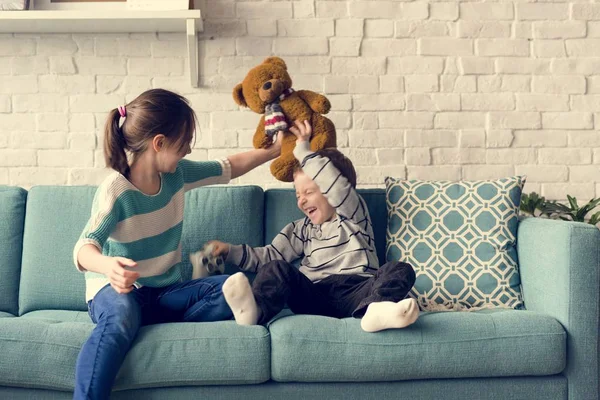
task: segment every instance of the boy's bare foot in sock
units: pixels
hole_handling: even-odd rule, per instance
[[[226,302],[230,307],[234,315],[237,324],[242,325],[256,325],[260,315],[250,284],[246,276],[242,273],[238,272],[227,279],[224,283],[222,289]]]
[[[361,326],[364,331],[369,332],[375,332],[392,328],[403,328],[410,325],[416,321],[419,315],[419,308],[416,301],[412,298],[407,298],[397,303],[389,301],[370,303],[366,312],[361,321]]]

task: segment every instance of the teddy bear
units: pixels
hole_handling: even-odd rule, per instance
[[[233,98],[238,105],[249,108],[253,111],[262,115],[253,138],[253,148],[266,148],[271,145],[277,132],[283,132],[281,155],[271,163],[271,173],[277,179],[284,182],[293,182],[293,172],[298,163],[293,154],[296,138],[288,129],[296,120],[309,120],[313,131],[310,141],[310,147],[313,152],[330,147],[336,147],[336,133],[334,124],[321,114],[329,113],[330,103],[326,97],[309,90],[301,90],[295,91],[292,87],[292,80],[287,70],[287,66],[283,59],[276,57],[267,57],[263,63],[251,69],[242,82],[233,89]]]

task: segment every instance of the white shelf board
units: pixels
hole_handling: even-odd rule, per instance
[[[193,19],[197,21],[196,25],[198,31],[202,31],[201,10],[161,11],[114,10],[28,10],[26,11],[0,11],[0,33],[108,33],[151,32],[186,32],[186,20]]]
[[[121,10],[29,10],[25,11],[0,11],[0,33],[120,33],[163,32],[185,32],[187,36],[188,57],[191,82],[193,87],[198,87],[198,44],[197,32],[202,32],[203,26],[200,10],[163,11]]]

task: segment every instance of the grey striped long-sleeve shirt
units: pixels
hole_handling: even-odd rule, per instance
[[[330,275],[339,274],[368,276],[374,274],[380,265],[375,250],[374,236],[370,216],[365,202],[348,181],[328,159],[310,151],[308,142],[297,143],[294,154],[302,165],[303,172],[313,179],[336,212],[332,219],[320,225],[313,224],[308,217],[293,222],[284,227],[268,246],[253,248],[247,245],[232,245],[226,261],[237,265],[240,269],[255,272],[262,265],[273,260],[284,260],[290,263],[302,257],[300,269],[311,281],[319,281]]]

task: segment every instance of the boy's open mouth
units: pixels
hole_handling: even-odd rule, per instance
[[[305,211],[309,216],[312,216],[317,209],[315,208],[317,207],[308,207],[310,208],[306,208]]]

